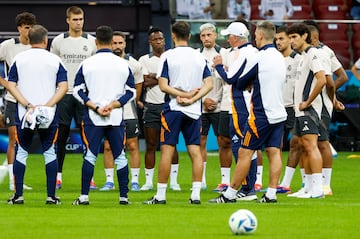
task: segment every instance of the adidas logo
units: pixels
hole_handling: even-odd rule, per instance
[[[235,134],[232,138],[233,143],[234,142],[238,142],[239,140],[238,136],[236,135]]]
[[[302,130],[304,133],[304,131],[308,131],[309,129],[307,125],[305,125]]]

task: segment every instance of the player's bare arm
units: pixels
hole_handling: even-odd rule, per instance
[[[326,79],[324,71],[315,72],[316,84],[314,88],[310,94],[307,100],[300,103],[299,106],[299,110],[302,111],[308,108],[316,97],[321,93],[322,89],[326,84]]]
[[[60,82],[57,86],[57,89],[55,93],[51,99],[44,105],[46,106],[52,107],[54,106],[63,98],[66,93],[68,89],[68,85],[67,81],[62,81],[64,82]]]
[[[146,87],[152,87],[158,85],[158,81],[156,77],[156,74],[154,73],[149,73],[148,75],[144,75],[144,79],[143,86]]]

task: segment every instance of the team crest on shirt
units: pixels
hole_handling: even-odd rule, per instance
[[[292,70],[292,66],[290,65],[288,65],[287,70],[290,71]]]
[[[84,51],[88,51],[88,46],[86,45],[84,45],[83,48]]]
[[[316,60],[317,58],[317,56],[315,54],[312,59],[312,60]]]

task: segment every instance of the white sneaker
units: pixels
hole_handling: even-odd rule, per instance
[[[327,185],[323,185],[323,189],[324,195],[331,195],[329,196],[333,195],[333,193],[331,187]]]
[[[26,190],[32,190],[33,188],[25,184],[23,184],[23,189]]]
[[[29,186],[25,184],[23,184],[23,189],[26,190],[32,190],[32,187]],[[14,191],[14,184],[12,183],[10,184],[9,185],[9,189],[10,191]]]
[[[140,191],[148,191],[153,190],[153,185],[149,184],[144,184],[140,189]]]
[[[169,190],[177,191],[181,191],[181,188],[179,184],[171,184],[169,188],[171,189]]]
[[[299,197],[297,196],[305,194],[305,188],[301,188],[300,190],[294,193],[286,195],[289,197]]]
[[[304,199],[308,198],[311,198],[312,197],[312,193],[310,192],[305,192],[303,193],[298,195],[297,198],[306,198]]]
[[[325,196],[323,192],[318,192],[316,193],[312,192],[309,192],[302,194],[296,197],[299,198],[324,198]]]

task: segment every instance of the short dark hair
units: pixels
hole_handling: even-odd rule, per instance
[[[110,44],[111,44],[113,35],[113,31],[111,27],[109,26],[103,25],[98,27],[97,26],[96,33],[96,38],[99,44],[105,44],[103,45]]]
[[[16,26],[29,25],[35,25],[36,23],[36,18],[34,14],[27,12],[23,12],[19,14],[15,17]]]
[[[276,31],[276,33],[280,33],[285,32],[286,34],[288,27],[289,26],[283,25],[279,27],[278,27]]]
[[[309,26],[314,26],[319,32],[319,27],[317,23],[313,20],[304,20],[303,23]]]
[[[163,33],[163,32],[160,28],[156,27],[151,27],[153,28],[150,28],[148,32],[148,36],[149,36],[153,33],[155,32],[159,32]]]
[[[301,36],[305,34],[309,34],[308,35],[306,39],[306,42],[310,44],[311,42],[311,33],[307,25],[303,23],[297,23],[288,27],[287,33],[288,35],[293,34],[299,34]]]
[[[67,7],[66,13],[66,17],[69,18],[71,14],[77,15],[82,14],[84,14],[84,11],[82,10],[83,9],[77,6],[72,6],[68,8]]]
[[[126,40],[126,34],[124,32],[118,31],[114,31],[113,34],[113,36],[120,36],[125,39],[123,40]]]
[[[172,31],[178,39],[183,40],[188,40],[188,39],[190,35],[190,27],[189,23],[182,21],[177,21],[179,22],[175,22],[172,26]]]
[[[46,37],[47,37],[48,33],[47,29],[41,25],[35,25],[31,27],[28,34],[30,44],[38,44],[43,42]]]

